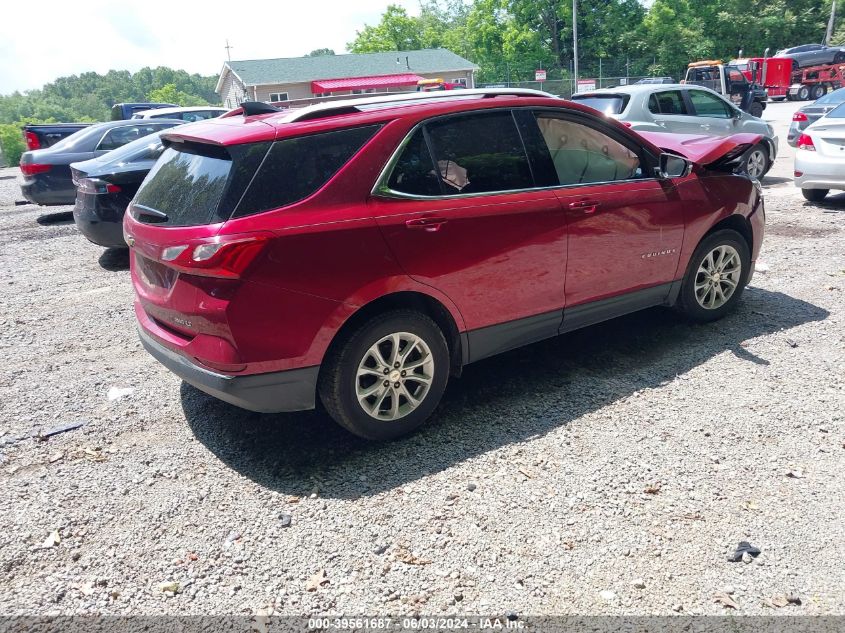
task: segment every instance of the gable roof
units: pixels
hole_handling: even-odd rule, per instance
[[[440,48],[408,51],[397,51],[361,54],[328,55],[324,56],[231,61],[224,63],[218,87],[222,84],[222,78],[228,67],[246,86],[308,82],[314,80],[389,75],[399,72],[428,73],[463,70],[477,70],[478,66],[448,50]]]

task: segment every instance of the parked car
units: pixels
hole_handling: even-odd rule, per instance
[[[793,60],[793,69],[816,65],[836,63],[845,63],[845,48],[834,46],[832,47],[819,44],[806,44],[780,50],[775,53],[774,57],[785,57]]]
[[[845,88],[839,88],[821,97],[811,104],[806,105],[802,107],[793,114],[792,121],[788,132],[787,141],[790,146],[795,147],[798,145],[798,139],[807,127],[824,116],[845,101]]]
[[[672,84],[677,83],[670,77],[648,77],[638,80],[634,85],[649,84]]]
[[[70,165],[73,182],[76,187],[76,200],[73,212],[75,222],[80,231],[90,241],[103,247],[126,247],[122,226],[126,208],[164,148],[160,136],[163,131],[157,131],[129,143],[102,156]]]
[[[185,123],[180,120],[157,120],[153,121],[115,121],[96,124],[79,131],[48,148],[25,152],[20,158],[20,167],[23,178],[21,185],[22,195],[30,202],[41,205],[52,205],[73,204],[76,198],[76,190],[73,183],[70,168],[71,163],[87,160],[105,154],[134,140],[166,128]]]
[[[51,123],[49,124],[26,124],[22,129],[27,148],[27,150],[43,149],[54,145],[61,140],[82,129],[91,125],[90,123]]]
[[[111,109],[111,120],[124,120],[131,119],[136,112],[141,112],[153,109],[179,107],[175,104],[169,103],[158,103],[141,102],[137,103],[122,103],[114,104]]]
[[[771,125],[739,109],[715,92],[704,87],[676,84],[672,85],[635,85],[599,90],[573,95],[572,99],[578,103],[592,107],[638,131],[655,131],[723,137],[742,132],[758,134],[763,137],[760,142],[748,151],[738,169],[755,178],[762,178],[768,171],[776,157],[778,148],[778,139]]]
[[[193,122],[217,117],[227,112],[227,108],[208,106],[200,107],[187,107],[161,108],[137,112],[133,114],[132,119],[154,119],[158,118],[181,119],[186,122]]]
[[[265,104],[243,104],[243,112],[164,132],[165,150],[129,206],[124,220],[141,342],[152,355],[187,382],[223,400],[254,411],[275,412],[311,409],[318,397],[330,415],[351,432],[372,439],[391,439],[412,431],[432,415],[448,382],[467,363],[646,307],[671,304],[697,322],[718,319],[734,308],[753,271],[765,227],[762,188],[756,180],[731,173],[743,153],[761,141],[760,135],[743,134],[717,139],[638,133],[588,107],[530,90],[478,90],[385,96],[311,106],[284,114]]]
[[[809,201],[820,202],[825,198],[831,189],[845,190],[845,103],[842,103],[817,120],[804,130],[798,138],[794,166],[794,184],[801,189],[804,197]]]

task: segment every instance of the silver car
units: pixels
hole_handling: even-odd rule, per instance
[[[793,69],[823,64],[840,63],[845,62],[845,49],[837,46],[830,47],[819,44],[806,44],[776,51],[775,57],[784,57],[793,59]]]
[[[807,127],[824,116],[845,101],[845,88],[840,88],[824,95],[813,103],[803,106],[794,113],[790,127],[788,132],[787,141],[790,146],[796,147],[800,136]]]
[[[752,133],[764,136],[764,141],[749,150],[743,160],[742,171],[754,178],[761,178],[770,168],[777,155],[778,139],[771,125],[741,110],[712,90],[698,86],[675,84],[671,85],[630,85],[575,94],[572,98],[576,102],[595,108],[605,114],[625,123],[635,130],[714,136],[727,136],[739,133]]]

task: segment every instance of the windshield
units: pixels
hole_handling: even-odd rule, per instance
[[[845,102],[845,88],[841,88],[833,91],[818,99],[815,103],[821,105],[839,104]]]
[[[605,114],[621,114],[625,109],[631,96],[622,94],[616,95],[579,95],[577,94],[572,96],[572,100],[584,105],[591,107]]]
[[[65,151],[71,151],[82,146],[95,137],[98,139],[105,133],[101,125],[95,125],[84,128],[66,137],[49,148],[54,151],[60,152]],[[89,149],[82,149],[79,151],[89,151]]]

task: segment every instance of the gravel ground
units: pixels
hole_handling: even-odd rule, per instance
[[[651,310],[480,362],[452,383],[432,425],[410,438],[383,446],[356,440],[319,414],[257,415],[220,403],[177,380],[143,351],[136,338],[126,255],[93,246],[78,235],[66,209],[18,206],[17,169],[0,170],[0,340],[4,359],[0,388],[0,612],[7,614],[257,614],[502,614],[717,614],[729,612],[713,595],[726,592],[741,614],[845,614],[845,418],[845,258],[845,193],[819,205],[806,204],[787,179],[791,166],[785,153],[767,180],[768,230],[760,267],[737,312],[719,323],[692,327],[664,310]],[[727,561],[741,540],[763,551],[749,563]],[[80,421],[85,426],[39,441],[34,435]],[[779,606],[778,596],[800,597],[801,605]],[[111,400],[111,388],[132,390]]]

